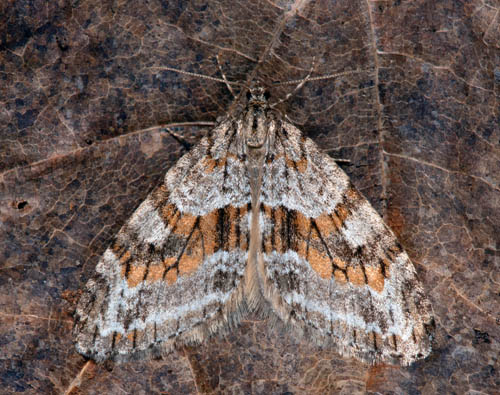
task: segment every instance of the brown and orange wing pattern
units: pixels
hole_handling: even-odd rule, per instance
[[[230,123],[223,123],[196,147],[177,162],[165,177],[165,182],[150,194],[122,228],[97,265],[95,277],[89,281],[77,307],[74,332],[78,351],[98,361],[106,359],[127,360],[132,356],[153,355],[169,350],[174,344],[200,340],[236,318],[242,294],[240,282],[244,273],[249,246],[248,216],[250,201],[249,187],[242,178],[237,180],[238,190],[234,191],[235,177],[244,172],[244,163],[240,161],[235,145],[235,130]]]
[[[322,344],[330,341],[342,354],[353,355],[369,362],[388,361],[408,364],[429,354],[433,322],[429,303],[417,278],[413,265],[393,234],[370,204],[351,184],[347,176],[330,157],[320,152],[311,140],[303,138],[295,127],[284,122],[283,129],[277,136],[275,149],[265,166],[261,202],[263,266],[261,270],[265,296],[281,318]]]

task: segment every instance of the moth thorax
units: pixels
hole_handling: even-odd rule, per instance
[[[260,106],[250,106],[244,118],[243,130],[247,147],[251,149],[259,148],[263,147],[267,140],[270,125],[266,110]]]

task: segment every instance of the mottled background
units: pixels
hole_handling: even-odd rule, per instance
[[[500,392],[500,185],[500,7],[496,0],[334,1],[208,1],[6,0],[0,6],[0,393],[50,393],[253,393],[257,394],[384,393],[448,393],[491,394]],[[71,342],[72,313],[79,290],[92,273],[110,239],[185,149],[157,125],[168,125],[195,142],[206,130],[202,123],[213,122],[227,111],[234,99],[224,84],[158,70],[159,65],[220,77],[221,68],[229,80],[272,82],[303,78],[314,65],[314,76],[356,69],[361,72],[345,77],[308,83],[280,107],[296,125],[333,156],[351,160],[342,167],[392,227],[411,256],[433,305],[437,324],[435,351],[426,359],[409,367],[369,366],[298,339],[252,316],[229,336],[171,354],[166,360],[96,365],[76,353]],[[283,98],[294,86],[270,86],[273,98]]]

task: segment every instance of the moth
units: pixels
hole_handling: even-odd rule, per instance
[[[334,161],[269,104],[266,92],[261,86],[251,86],[246,106],[221,120],[216,127],[166,173],[164,180],[140,205],[121,229],[99,261],[94,278],[89,280],[76,308],[74,332],[77,351],[97,361],[160,356],[175,347],[202,341],[211,335],[235,327],[247,311],[257,310],[279,318],[297,334],[348,356],[354,356],[369,363],[384,362],[407,364],[430,354],[433,323],[430,306],[409,257],[382,219]]]

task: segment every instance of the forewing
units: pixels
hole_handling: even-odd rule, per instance
[[[97,265],[95,278],[89,280],[77,307],[74,332],[78,351],[97,360],[109,359],[126,360],[131,357],[159,353],[175,344],[201,340],[210,333],[227,324],[237,310],[242,296],[240,284],[245,268],[248,246],[248,209],[250,202],[249,186],[243,174],[244,168],[236,149],[236,131],[230,123],[223,123],[196,147],[177,162],[165,176],[165,182],[149,195],[122,228]]]
[[[430,353],[431,328],[433,324],[429,304],[417,279],[413,265],[393,234],[370,204],[351,184],[347,176],[330,157],[320,152],[311,140],[303,138],[294,126],[284,122],[265,167],[261,196],[262,241],[264,293],[278,315],[321,343],[331,340],[342,354],[353,355],[370,362],[387,361],[407,364]]]

